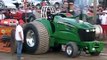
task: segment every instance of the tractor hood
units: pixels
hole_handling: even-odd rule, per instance
[[[91,29],[95,28],[93,25],[87,22],[81,21],[83,20],[79,20],[68,18],[62,18],[58,21],[61,23],[63,23],[72,27],[76,27],[82,29]]]

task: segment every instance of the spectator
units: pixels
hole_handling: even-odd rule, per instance
[[[103,25],[107,25],[107,11],[103,11],[103,13],[100,17],[102,26]]]
[[[23,29],[20,24],[17,24],[15,33],[15,37],[17,45],[17,59],[20,60],[21,60],[22,54],[22,48],[24,40],[23,31]]]
[[[103,33],[105,38],[107,34],[107,11],[103,11],[103,13],[100,17],[101,21],[101,25],[103,29]]]
[[[56,3],[54,6],[56,10],[56,13],[60,13],[61,11],[61,7],[59,3]]]
[[[25,23],[21,18],[19,21],[20,25],[23,25]]]
[[[6,19],[12,19],[13,17],[11,12],[10,9],[7,9],[5,13],[4,12]]]
[[[41,18],[41,10],[36,7],[34,7],[33,11],[32,11],[34,15],[35,15],[37,19],[40,18]]]
[[[5,19],[5,15],[1,12],[3,11],[0,11],[0,20]]]
[[[101,19],[103,8],[100,6],[98,6],[97,13],[97,19],[96,24],[100,24],[101,26]]]
[[[94,24],[93,20],[94,21],[93,19],[94,15],[93,6],[90,6],[86,14],[87,16],[87,22],[92,23],[90,24]]]
[[[69,3],[68,1],[68,7],[69,13],[72,13],[70,14],[75,15],[74,10],[74,2],[70,1]]]
[[[102,16],[102,12],[103,11],[99,10],[97,12],[97,17],[96,24],[97,24],[101,25],[101,21],[100,16]]]
[[[47,2],[48,1],[43,1],[42,0],[41,5],[44,6],[48,5]]]
[[[68,2],[66,1],[63,2],[62,13],[67,13],[68,11]]]

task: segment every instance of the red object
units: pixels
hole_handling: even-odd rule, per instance
[[[9,11],[7,11],[3,14],[5,14],[6,18],[12,18],[13,14]]]
[[[94,16],[94,13],[93,13],[89,11],[88,10],[87,15],[90,17]]]
[[[48,4],[44,1],[40,4],[42,4],[42,6],[46,6]]]
[[[22,19],[23,12],[19,11],[17,11],[16,14],[13,14],[13,18],[17,19],[19,19],[17,20]]]
[[[25,22],[21,19],[19,21],[20,26],[21,24],[22,26]]]
[[[5,20],[1,20],[0,23],[1,25],[5,25],[12,26],[10,25],[15,25],[19,22],[15,19],[3,19]]]
[[[105,34],[106,33],[107,35],[107,25],[101,25],[101,26],[103,29],[103,34]]]
[[[73,15],[70,13],[66,13],[67,18],[68,17],[71,17]]]

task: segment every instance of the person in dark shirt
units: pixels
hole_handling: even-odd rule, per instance
[[[3,14],[5,14],[5,18],[8,19],[12,19],[13,17],[11,11],[10,13],[10,9],[7,9],[5,13]]]

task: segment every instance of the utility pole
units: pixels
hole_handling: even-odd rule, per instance
[[[94,14],[93,23],[95,24],[97,20],[97,0],[94,0]]]

